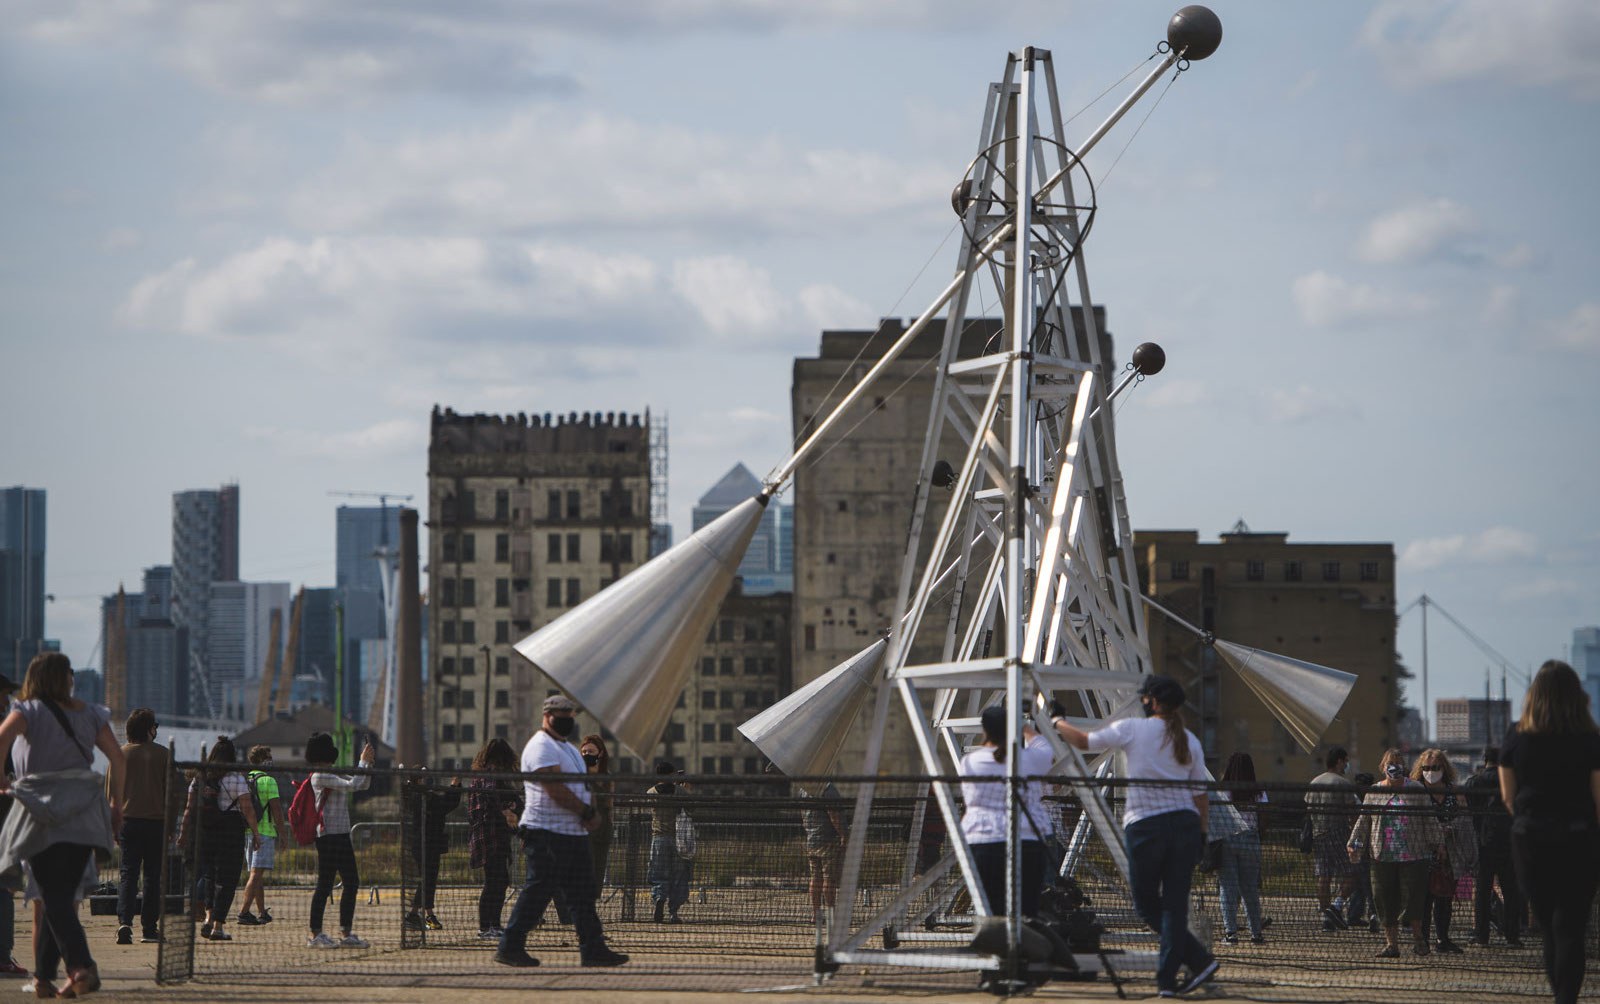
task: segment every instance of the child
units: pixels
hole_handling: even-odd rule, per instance
[[[308,947],[322,949],[341,948],[367,948],[370,944],[351,932],[359,884],[355,857],[350,838],[349,792],[367,789],[370,779],[368,775],[349,776],[328,773],[339,755],[333,737],[326,733],[314,733],[306,744],[306,761],[313,771],[310,779],[321,819],[315,844],[318,862],[318,877],[310,909]],[[323,933],[323,914],[337,874],[343,885],[339,905],[340,938],[336,940]],[[360,766],[371,768],[376,758],[370,741],[360,753]]]

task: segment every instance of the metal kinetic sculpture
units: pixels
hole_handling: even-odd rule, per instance
[[[1165,365],[1159,346],[1142,344],[1118,387],[1090,296],[1083,244],[1094,218],[1096,199],[1082,160],[1166,72],[1211,55],[1221,42],[1221,24],[1209,9],[1190,5],[1172,17],[1157,64],[1101,124],[1075,146],[1068,146],[1049,51],[1029,47],[1009,57],[1002,81],[990,86],[978,154],[952,196],[965,233],[954,278],[765,483],[763,492],[517,645],[517,649],[640,756],[650,755],[691,672],[694,657],[769,498],[833,435],[842,417],[926,329],[941,324],[944,335],[891,635],[745,724],[740,730],[787,774],[825,773],[840,735],[877,687],[862,776],[877,773],[888,716],[897,703],[910,723],[928,774],[950,775],[983,708],[999,701],[1037,714],[1054,694],[1076,700],[1085,727],[1126,715],[1141,676],[1153,670],[1109,403],[1125,388]],[[952,852],[859,925],[853,915],[875,785],[860,785],[838,902],[818,965],[879,964],[1022,971],[1016,778],[1022,736],[1020,714],[1010,716],[1006,902],[988,904],[961,828],[952,784],[931,786],[952,842]],[[956,868],[977,912],[1005,918],[1004,950],[867,949],[865,944]],[[1224,656],[1304,742],[1326,729],[1354,677],[1218,642]],[[1093,829],[1125,877],[1127,866],[1120,828],[1092,779],[1112,765],[1088,763],[1043,727],[1056,749],[1055,768],[1072,785],[1084,809],[1065,867],[1072,867]],[[977,355],[960,354],[970,309],[988,294],[1003,305],[1003,333]],[[941,448],[960,451],[959,465],[939,458]],[[1279,673],[1306,673],[1314,680],[1284,682]],[[929,496],[949,490],[941,515]]]

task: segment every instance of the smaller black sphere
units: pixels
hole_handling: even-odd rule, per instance
[[[1201,5],[1189,5],[1181,9],[1172,16],[1167,29],[1167,39],[1172,48],[1190,61],[1204,59],[1216,51],[1222,39],[1222,25],[1217,15],[1208,8]]]
[[[1132,362],[1135,370],[1145,376],[1152,376],[1160,372],[1164,367],[1166,360],[1165,351],[1155,342],[1145,342],[1136,347],[1132,356]]]

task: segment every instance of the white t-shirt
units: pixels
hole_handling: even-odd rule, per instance
[[[1240,811],[1238,814],[1245,830],[1254,831],[1259,831],[1259,811]],[[1232,793],[1224,791],[1211,792],[1211,799],[1223,802],[1232,802]],[[1269,800],[1265,790],[1257,793],[1254,801],[1259,805],[1268,804]]]
[[[1166,721],[1158,717],[1121,719],[1088,734],[1088,748],[1093,753],[1119,748],[1126,756],[1126,776],[1133,779],[1153,779],[1169,781],[1192,780],[1203,782],[1209,780],[1200,743],[1193,733],[1186,730],[1190,756],[1188,765],[1178,764],[1166,739]],[[1197,812],[1193,797],[1205,792],[1205,787],[1153,786],[1128,785],[1123,818],[1124,826],[1157,815],[1175,811]]]
[[[989,843],[1006,840],[1006,786],[1002,781],[963,782],[961,788],[965,808],[961,821],[961,828],[969,843]],[[1023,783],[1018,825],[1022,840],[1043,840],[1033,823],[1047,830],[1049,826],[1042,803],[1042,784],[1036,780]],[[983,747],[966,754],[961,761],[959,774],[973,777],[1005,777],[1008,766],[994,758],[995,748]],[[1053,763],[1052,751],[1047,740],[1036,735],[1023,749],[1018,774],[1024,777],[1049,774]]]
[[[238,800],[249,798],[248,783],[244,776],[237,773],[230,773],[224,775],[213,784],[217,791],[216,802],[217,808],[224,812],[239,812]],[[191,794],[197,790],[199,781],[191,781],[190,786]]]
[[[587,835],[579,815],[557,805],[540,782],[525,781],[525,806],[520,822],[521,827],[546,830],[563,835]],[[521,770],[528,774],[551,766],[566,774],[584,774],[588,770],[578,749],[571,743],[559,740],[541,729],[527,743],[522,754]],[[588,785],[582,782],[567,782],[565,786],[586,805],[592,803]]]

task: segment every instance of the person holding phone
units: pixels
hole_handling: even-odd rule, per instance
[[[356,858],[350,838],[351,824],[349,801],[352,792],[368,789],[370,775],[340,775],[331,770],[339,756],[337,744],[331,734],[318,732],[310,735],[305,748],[306,761],[313,770],[309,781],[322,817],[315,843],[318,865],[318,876],[310,907],[308,948],[321,949],[349,948],[365,949],[369,943],[355,935],[352,929],[359,884]],[[340,937],[336,940],[323,931],[324,913],[336,876],[342,884],[339,906]],[[362,748],[359,762],[362,767],[371,768],[375,762],[375,751],[369,740]]]

